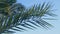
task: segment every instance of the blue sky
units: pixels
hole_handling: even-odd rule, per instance
[[[60,9],[60,3],[59,5],[60,1],[60,0],[19,0],[16,2],[21,3],[27,7],[29,7],[35,4],[39,3],[48,2],[52,2],[53,5],[54,3],[54,7],[52,8],[57,9],[57,10],[53,12],[59,16],[54,17],[58,20],[49,20],[47,21],[53,25],[55,27],[50,29],[52,30],[47,30],[38,28],[38,29],[34,31],[28,30],[30,31],[21,32],[17,32],[14,34],[60,34],[60,11],[59,13]]]

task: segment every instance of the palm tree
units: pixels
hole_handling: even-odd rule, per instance
[[[22,31],[28,31],[25,28],[31,29],[32,30],[36,29],[37,27],[41,27],[42,26],[43,28],[45,28],[45,29],[49,29],[49,27],[52,27],[53,26],[42,19],[46,19],[44,18],[45,15],[50,15],[50,16],[57,16],[50,11],[54,11],[52,10],[52,5],[48,3],[45,3],[45,2],[43,4],[35,5],[29,8],[27,8],[25,6],[19,3],[16,3],[16,0],[0,0],[0,34],[2,34],[2,33],[16,33],[13,31],[11,30],[20,31],[21,33]],[[33,25],[35,25],[34,27]],[[36,28],[35,26],[37,26]],[[47,19],[47,18],[46,18]],[[32,24],[32,25],[31,25]],[[24,28],[23,28],[24,27]]]

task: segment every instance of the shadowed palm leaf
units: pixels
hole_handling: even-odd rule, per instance
[[[35,5],[30,8],[28,8],[26,9],[22,4],[18,3],[11,4],[6,7],[6,6],[2,8],[0,8],[0,12],[1,10],[0,15],[1,15],[0,18],[0,34],[3,33],[13,33],[15,32],[11,30],[13,30],[22,32],[23,31],[27,31],[25,28],[31,29],[31,30],[38,29],[36,28],[41,26],[46,29],[50,29],[48,28],[53,26],[42,19],[44,18],[41,18],[46,15],[54,16],[56,15],[50,12],[51,10],[52,12],[51,6],[48,2],[46,5],[45,1],[43,4]],[[38,27],[35,27],[36,25]],[[33,26],[34,24],[35,26]],[[6,3],[6,5],[7,5],[7,4]],[[0,5],[0,7],[1,7],[1,6]],[[33,25],[32,26],[32,24],[33,24]],[[21,28],[21,26],[22,26],[22,27]],[[24,28],[23,28],[23,27],[24,27]]]

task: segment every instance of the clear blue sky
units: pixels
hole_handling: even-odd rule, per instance
[[[60,9],[60,0],[19,0],[16,2],[21,3],[27,7],[29,7],[35,4],[40,3],[47,2],[51,2],[55,5],[54,6],[53,8],[58,10],[55,11],[53,12],[59,16],[54,17],[57,19],[59,20],[55,20],[47,21],[50,23],[54,26],[56,27],[52,28],[50,29],[52,30],[47,30],[38,28],[37,30],[33,31],[30,30],[26,32],[27,31],[23,32],[17,32],[14,34],[60,34],[60,11],[59,13]]]

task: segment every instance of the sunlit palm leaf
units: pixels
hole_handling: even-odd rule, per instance
[[[37,29],[37,27],[39,27],[42,26],[43,28],[45,28],[45,29],[49,29],[49,27],[52,27],[52,25],[43,20],[42,18],[42,16],[44,16],[46,13],[47,15],[54,16],[53,12],[51,15],[50,10],[52,10],[50,9],[51,8],[51,5],[48,3],[47,4],[44,2],[43,4],[35,5],[28,9],[25,9],[25,7],[22,5],[21,4],[18,4],[16,3],[16,4],[14,4],[10,6],[8,11],[9,11],[8,14],[9,16],[6,15],[5,16],[3,15],[3,18],[2,18],[2,16],[0,17],[1,19],[0,19],[0,34],[2,33],[6,33],[7,31],[8,33],[13,33],[14,31],[11,31],[12,30],[23,32],[23,31],[28,31],[26,30],[27,27],[28,29],[34,30],[34,29]],[[6,13],[5,11],[4,13]],[[5,18],[4,20],[3,18]],[[33,25],[35,25],[34,27]],[[35,26],[37,26],[36,28]],[[9,29],[11,29],[10,31]],[[7,9],[4,9],[7,10]],[[3,13],[0,13],[3,14]],[[30,19],[32,19],[30,20]],[[33,20],[31,21],[31,20]],[[35,21],[33,22],[33,21]],[[30,24],[30,23],[32,23]],[[31,24],[33,24],[31,25]],[[21,27],[21,26],[23,26]],[[25,27],[23,28],[23,27]],[[10,15],[9,14],[10,14]],[[53,14],[53,15],[52,15]],[[29,23],[28,23],[29,22]],[[18,26],[19,26],[19,27]],[[17,29],[16,29],[17,28]]]

